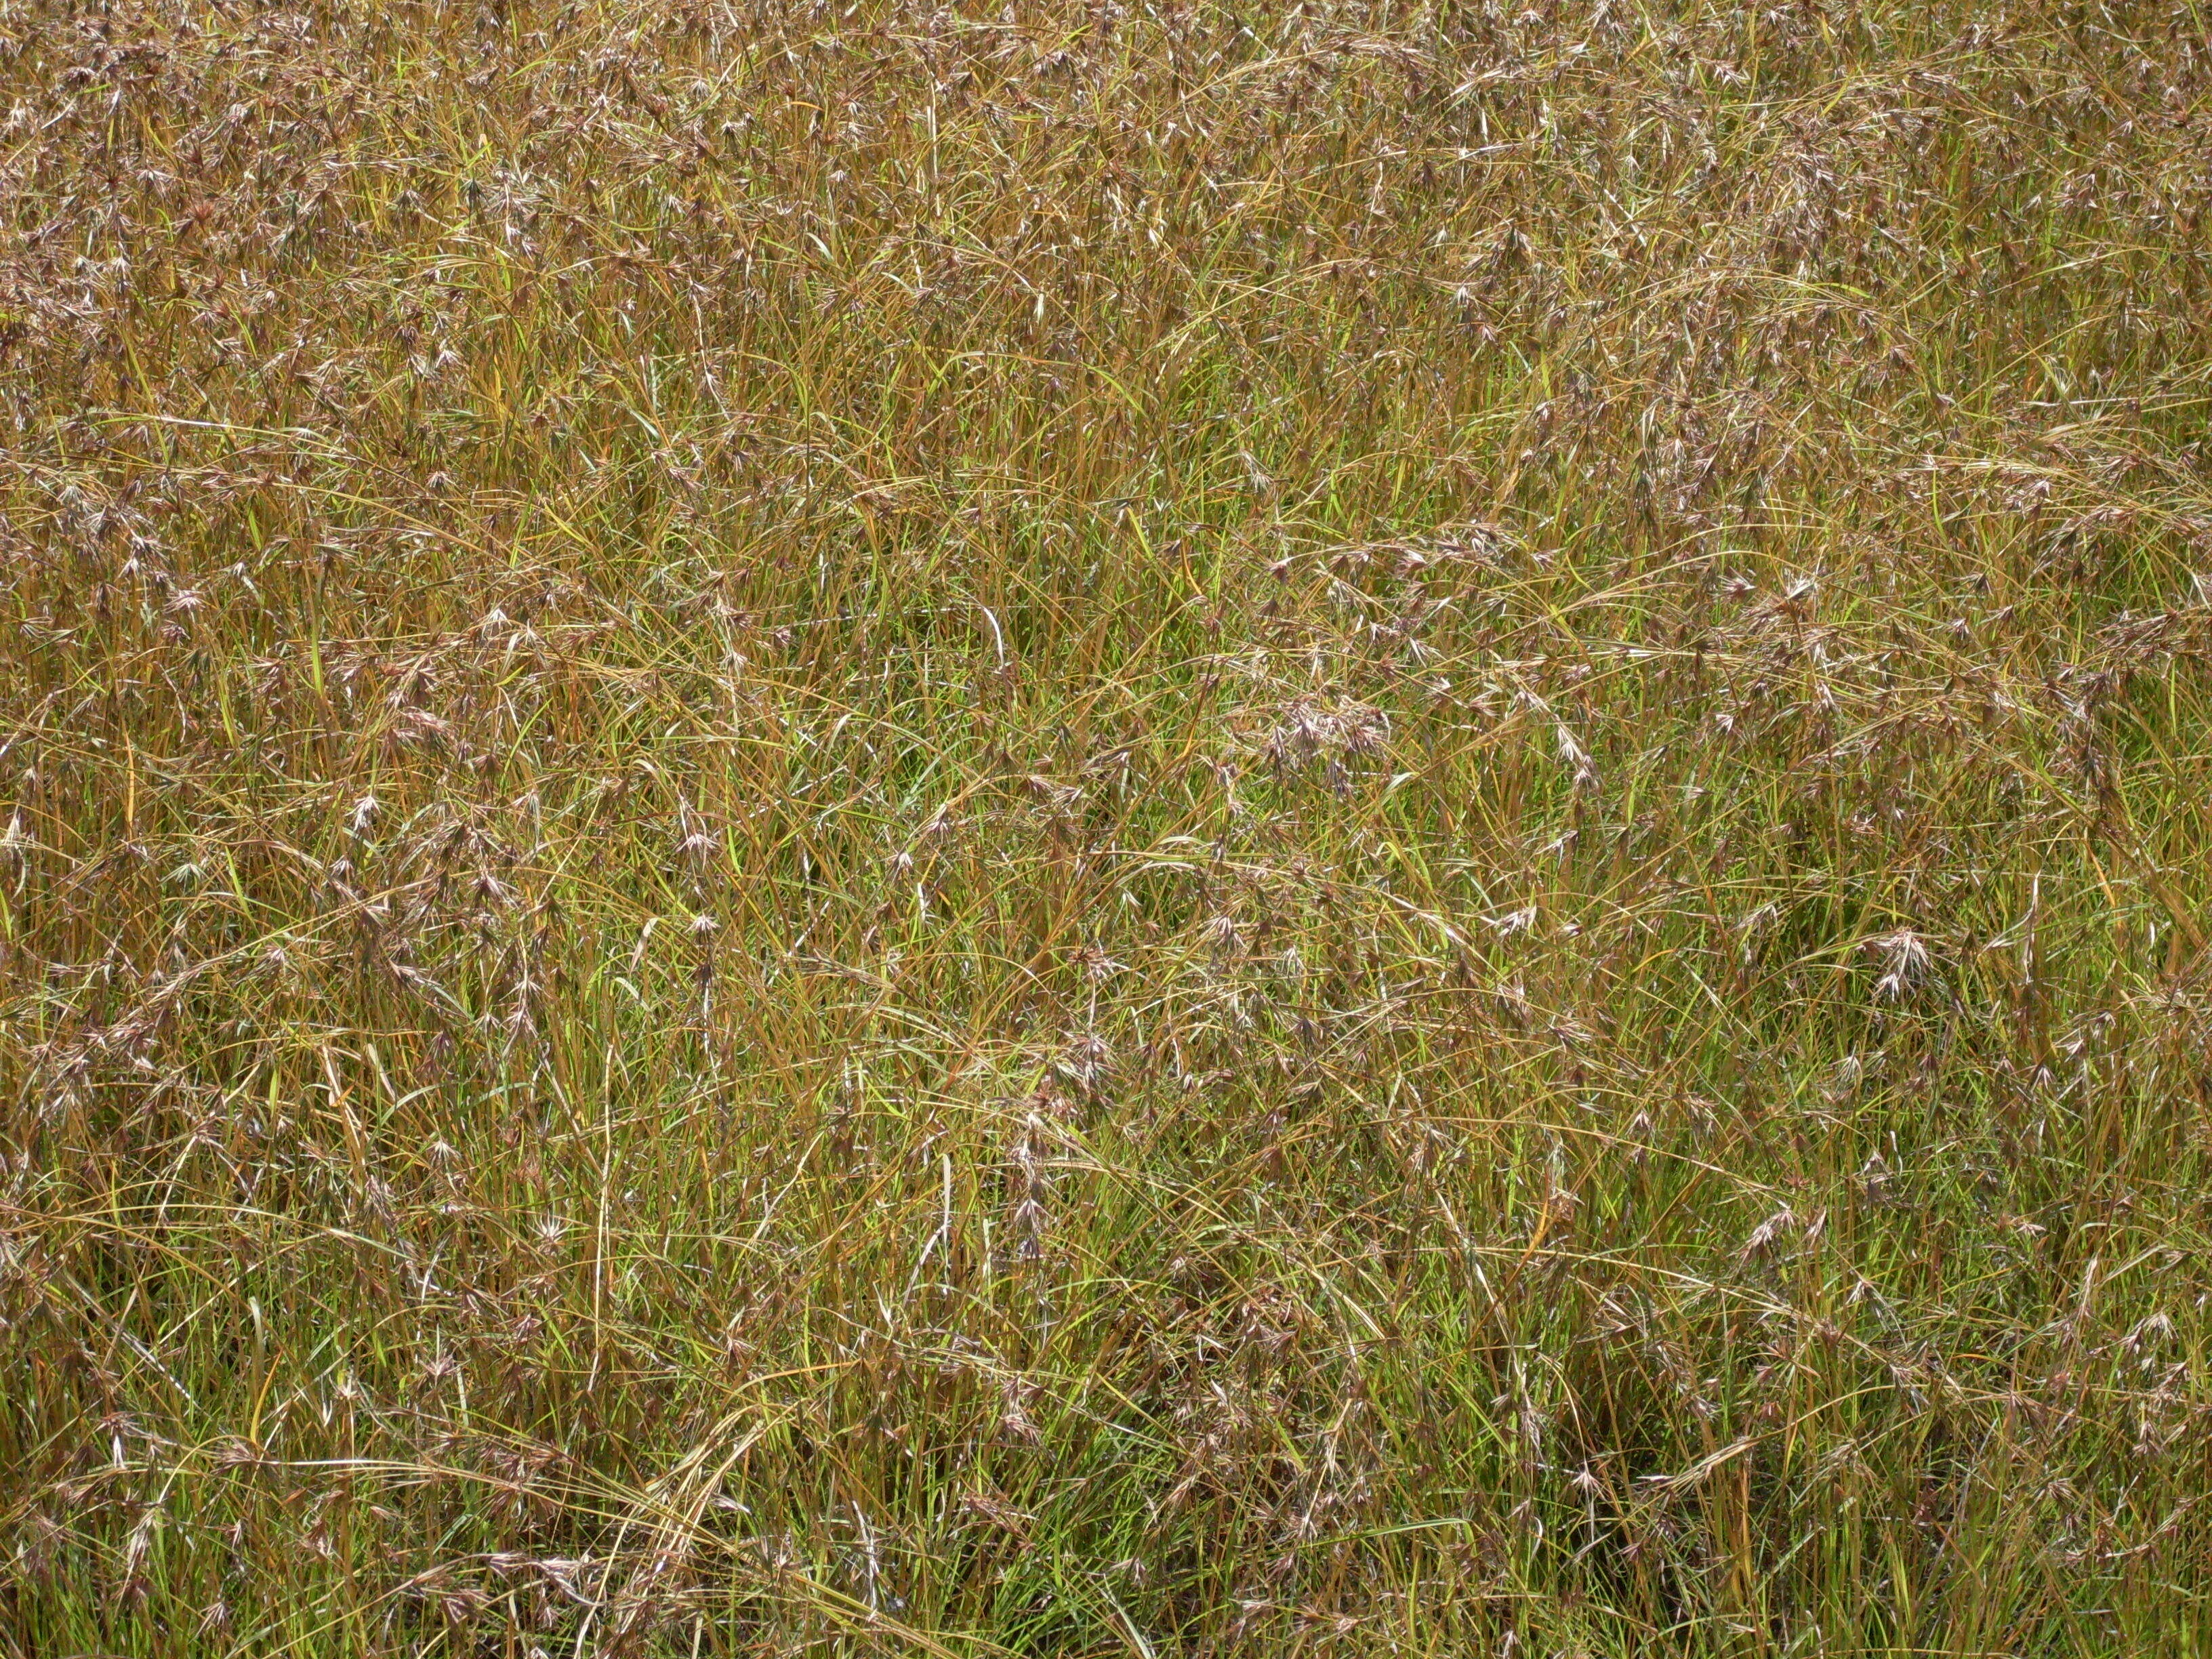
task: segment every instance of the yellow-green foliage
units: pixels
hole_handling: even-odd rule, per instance
[[[1147,3],[374,4],[11,0],[0,7],[0,1644],[11,1656],[1486,1655],[2179,1654],[2205,1638],[2211,1003],[2211,20],[2192,4]]]

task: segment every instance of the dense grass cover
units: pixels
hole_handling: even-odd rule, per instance
[[[240,5],[220,0],[13,1],[0,27],[0,1649],[13,1656],[2025,1655],[2183,1652],[2207,1638],[2212,836],[2212,102],[2205,15],[2189,5],[1218,3]]]

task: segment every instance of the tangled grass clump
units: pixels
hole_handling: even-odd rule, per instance
[[[532,0],[244,8],[198,0],[0,9],[0,1654],[53,1656],[1408,1655],[2110,1655],[2193,1651],[2207,1632],[2212,1113],[2212,64],[2189,4],[1612,3]]]

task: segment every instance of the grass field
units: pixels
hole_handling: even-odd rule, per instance
[[[2212,1643],[2212,16],[2193,3],[1011,3],[243,4],[240,0],[4,0],[0,25],[0,1646],[11,1659],[370,1656],[1445,1656],[2182,1655]]]

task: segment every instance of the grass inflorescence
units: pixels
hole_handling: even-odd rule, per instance
[[[2191,3],[1009,3],[485,0],[482,5],[10,1],[0,19],[0,1652],[31,1656],[1707,1656],[2181,1653],[2207,1638],[2212,828],[2212,21]]]

